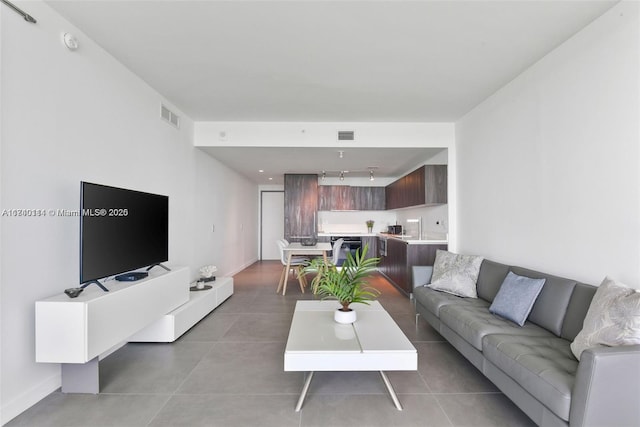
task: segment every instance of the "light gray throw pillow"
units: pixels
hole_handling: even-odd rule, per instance
[[[606,277],[595,293],[583,323],[583,328],[578,334],[570,346],[573,353],[578,360],[585,349],[593,347],[628,345],[640,344],[640,292],[610,278]]]
[[[517,275],[510,271],[504,280],[489,309],[490,312],[513,322],[521,326],[523,326],[529,315],[535,302],[543,287],[546,279],[534,279],[527,277]]]
[[[477,298],[476,284],[480,268],[483,258],[476,256],[455,254],[447,251],[437,250],[431,280],[431,284],[427,285],[430,288],[463,297]]]

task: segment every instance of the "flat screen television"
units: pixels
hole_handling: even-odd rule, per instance
[[[85,286],[91,283],[96,283],[104,289],[98,280],[145,267],[149,267],[168,261],[168,196],[148,193],[86,182],[81,182],[80,231],[80,283]]]

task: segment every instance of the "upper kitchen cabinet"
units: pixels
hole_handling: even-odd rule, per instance
[[[355,194],[356,205],[358,210],[385,210],[385,187],[352,187]]]
[[[346,211],[385,210],[385,187],[367,187],[345,186],[318,186],[318,210],[325,211]]]
[[[386,187],[386,209],[392,209],[404,208],[414,206],[443,204],[447,204],[447,165],[426,165],[419,168],[407,175],[393,182]]]
[[[319,186],[319,197],[318,201],[319,209],[325,211],[336,210],[341,211],[356,210],[356,204],[355,195],[350,186],[335,186]]]
[[[316,220],[318,208],[318,179],[316,174],[284,174],[284,230],[285,238],[290,241],[299,241],[304,238],[314,237],[317,233],[316,224]]]
[[[429,165],[425,167],[425,178],[424,180],[425,190],[423,194],[425,198],[425,204],[429,205],[432,204],[448,204],[447,165]]]

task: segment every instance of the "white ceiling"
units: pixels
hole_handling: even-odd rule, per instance
[[[192,119],[197,121],[454,122],[546,54],[614,5],[617,1],[400,1],[206,1],[50,0],[46,2],[149,84]],[[229,160],[234,154],[225,152],[224,161],[239,165],[243,162]],[[251,157],[256,150],[237,154]]]
[[[433,157],[444,150],[436,148],[348,148],[329,147],[325,148],[311,147],[297,148],[267,147],[203,147],[202,149],[233,169],[245,171],[242,173],[255,182],[262,184],[283,184],[283,173],[313,173],[320,174],[325,169],[327,178],[337,178],[340,171],[345,171],[345,184],[352,178],[369,179],[369,170],[374,170],[374,178],[397,177],[423,164],[425,160]],[[343,151],[343,157],[339,158],[339,151]]]

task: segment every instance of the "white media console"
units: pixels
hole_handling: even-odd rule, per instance
[[[192,291],[188,302],[168,313],[128,339],[129,342],[173,342],[233,294],[233,277],[219,277],[214,281],[208,282],[207,285],[212,287],[211,289],[199,291]]]
[[[35,302],[36,340],[36,363],[62,363],[62,391],[68,393],[99,393],[99,361],[101,356],[128,341],[172,342],[205,316],[233,293],[233,278],[220,278],[211,284],[221,285],[209,291],[189,292],[189,269],[185,267],[172,267],[172,271],[152,270],[147,278],[134,282],[107,282],[108,293],[95,286],[89,286],[76,298],[71,299],[65,293]],[[165,327],[168,320],[172,327]]]

